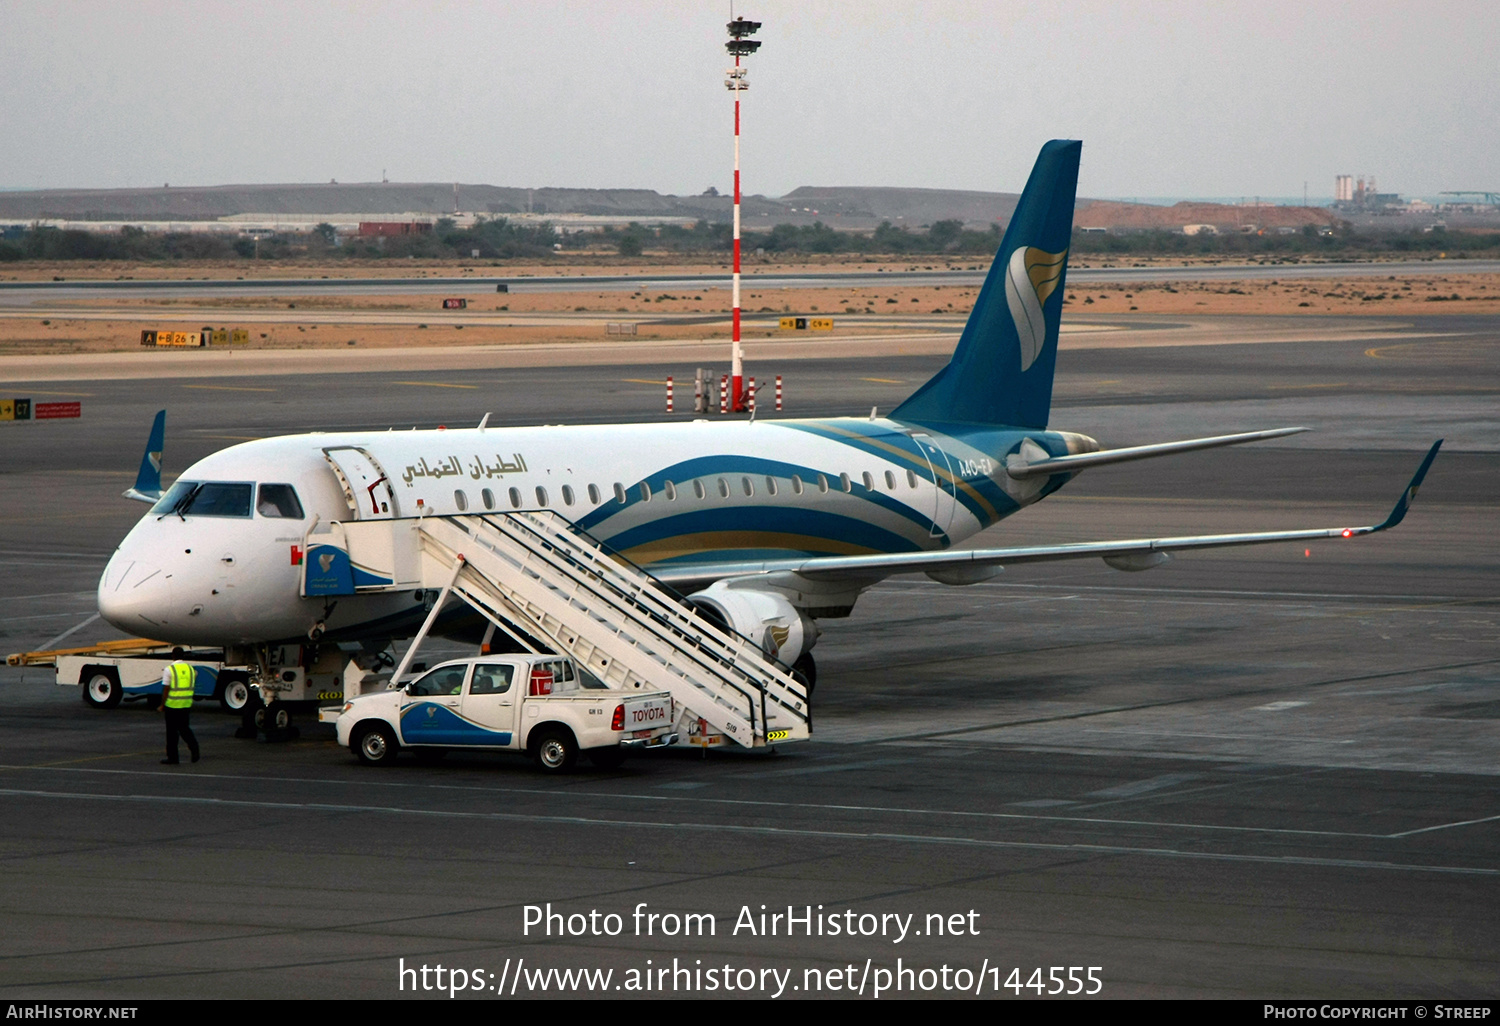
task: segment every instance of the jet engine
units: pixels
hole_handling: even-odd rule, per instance
[[[767,655],[790,666],[813,646],[818,632],[811,619],[800,612],[781,594],[769,591],[733,587],[731,582],[721,581],[689,596],[688,600],[705,619],[719,627],[735,631],[757,643]]]

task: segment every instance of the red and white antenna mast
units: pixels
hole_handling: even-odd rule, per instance
[[[731,411],[741,412],[747,409],[747,398],[744,387],[741,335],[741,191],[740,168],[740,117],[741,93],[749,87],[742,60],[760,48],[761,42],[748,38],[761,28],[761,23],[735,17],[727,26],[730,38],[725,47],[735,60],[735,66],[727,71],[726,87],[734,94],[734,170],[733,193],[733,283],[732,288],[733,318],[732,322]]]

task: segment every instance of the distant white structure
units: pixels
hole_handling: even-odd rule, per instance
[[[1215,235],[1219,234],[1217,227],[1211,224],[1191,224],[1183,226],[1182,230],[1183,234],[1191,236],[1202,234],[1205,235]]]
[[[1337,175],[1335,179],[1335,202],[1352,202],[1354,198],[1354,181],[1352,175]]]

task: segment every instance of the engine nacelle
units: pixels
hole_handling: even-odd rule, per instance
[[[789,666],[813,646],[818,633],[810,619],[796,609],[784,596],[775,592],[734,587],[728,581],[719,581],[708,588],[688,596],[688,601],[711,622],[745,636],[760,646],[765,653]]]

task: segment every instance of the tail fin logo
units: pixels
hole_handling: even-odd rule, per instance
[[[1058,253],[1050,253],[1035,247],[1018,247],[1008,262],[1005,283],[1007,304],[1015,325],[1020,345],[1021,371],[1027,370],[1040,354],[1046,339],[1046,325],[1042,307],[1060,283],[1068,249]]]

